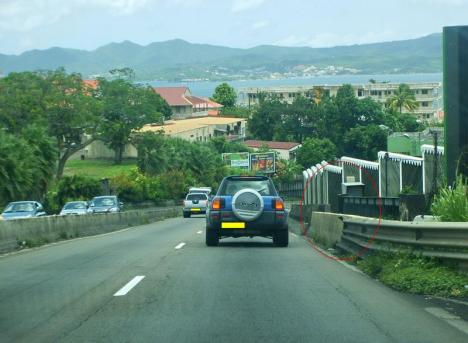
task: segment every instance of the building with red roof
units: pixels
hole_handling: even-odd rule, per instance
[[[97,88],[98,84],[98,80],[89,79],[87,80],[83,80],[84,85],[88,87],[88,88],[95,89]]]
[[[301,143],[291,142],[268,141],[254,140],[247,140],[243,142],[247,146],[256,151],[263,147],[268,147],[271,151],[276,151],[281,159],[290,160],[290,159],[295,160],[297,150],[301,147]]]
[[[192,95],[188,87],[183,86],[181,87],[154,87],[155,92],[156,92],[163,97],[172,109],[174,119],[184,119],[192,117],[197,117],[218,114],[222,105],[219,104],[206,98],[199,97]]]

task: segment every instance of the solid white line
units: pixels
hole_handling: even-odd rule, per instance
[[[118,291],[113,295],[115,296],[124,296],[142,280],[146,277],[144,276],[136,276],[131,280],[123,287]]]
[[[202,234],[202,231],[200,230],[201,231],[197,231],[197,234]]]
[[[181,243],[180,243],[174,248],[176,249],[180,249],[187,244],[183,242]]]
[[[293,232],[290,233],[295,237],[298,237],[296,236],[298,235]]]
[[[452,314],[449,312],[443,309],[435,307],[428,307],[430,308],[425,308],[425,310],[434,316],[445,321],[450,325],[454,327],[468,335],[468,324],[464,320],[457,316]]]
[[[323,249],[317,246],[316,245],[316,249],[320,251],[324,254],[330,257],[334,260],[342,265],[347,268],[355,272],[363,274],[363,273],[361,270],[354,266],[350,264],[349,264],[345,261],[337,259],[334,255]]]

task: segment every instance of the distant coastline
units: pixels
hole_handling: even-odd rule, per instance
[[[267,79],[259,79],[227,81],[186,81],[182,82],[160,81],[142,81],[142,83],[149,84],[154,87],[167,87],[186,86],[190,88],[192,94],[207,97],[212,95],[217,85],[223,82],[227,82],[238,91],[243,88],[256,87],[260,88],[267,87],[294,86],[332,85],[348,84],[367,84],[371,78],[378,82],[407,83],[442,82],[442,73],[412,73],[408,74],[376,74],[362,75],[358,74],[346,75],[331,75],[301,78]]]

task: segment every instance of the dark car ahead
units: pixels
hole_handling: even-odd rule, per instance
[[[123,209],[123,203],[119,201],[118,196],[99,196],[93,198],[90,203],[89,207],[87,211],[89,213],[112,213],[121,212]]]
[[[216,246],[220,238],[227,237],[250,237],[259,236],[273,238],[273,242],[278,246],[284,247],[288,246],[288,215],[285,209],[283,200],[279,196],[271,179],[264,176],[230,176],[223,179],[216,194],[210,203],[206,217],[206,245],[211,246]]]

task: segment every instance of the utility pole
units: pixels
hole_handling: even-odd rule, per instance
[[[389,154],[387,151],[384,156],[385,160],[385,197],[388,197],[388,166]]]
[[[437,185],[438,157],[438,133],[436,130],[432,130],[429,132],[433,135],[434,149],[434,154],[433,173],[433,179],[432,192],[432,196],[434,196],[437,192]]]

